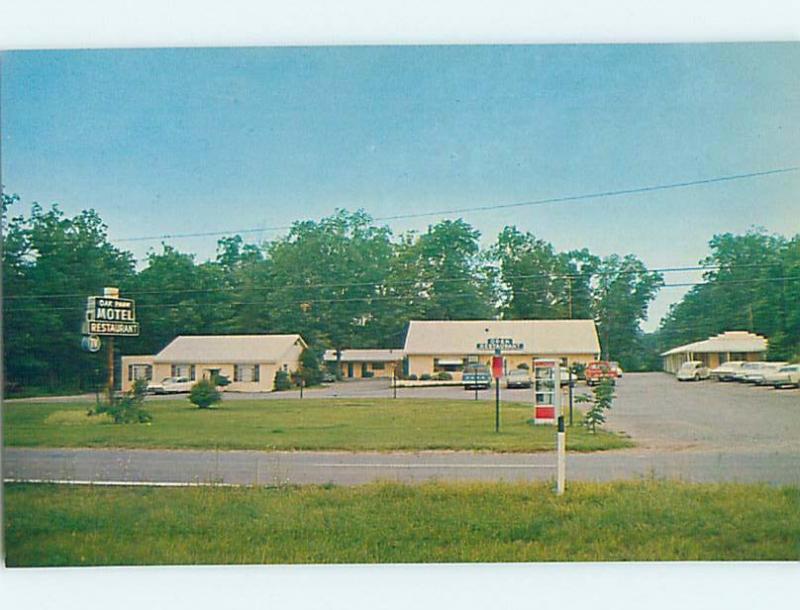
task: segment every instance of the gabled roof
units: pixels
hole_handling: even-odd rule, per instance
[[[218,364],[237,363],[273,363],[281,360],[291,348],[298,344],[302,347],[306,347],[306,343],[299,334],[288,334],[284,335],[222,335],[178,336],[154,357],[154,363],[214,363]]]
[[[398,349],[346,349],[341,351],[341,362],[384,362],[399,361],[403,359],[404,355],[403,351]],[[336,350],[328,350],[324,353],[323,360],[336,362]]]
[[[767,338],[745,331],[727,331],[704,340],[691,343],[673,348],[660,355],[665,356],[681,353],[717,353],[740,352],[763,352],[767,350]]]
[[[410,321],[404,349],[407,355],[464,355],[494,352],[494,348],[488,345],[477,346],[493,339],[509,339],[520,348],[513,351],[524,353],[547,355],[568,354],[600,354],[600,347],[594,320],[490,320],[472,321]]]

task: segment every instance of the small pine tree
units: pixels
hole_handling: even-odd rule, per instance
[[[189,400],[200,408],[209,408],[213,405],[222,401],[222,396],[211,381],[206,379],[202,379],[193,385],[190,391]]]
[[[613,384],[609,379],[605,378],[593,389],[593,396],[584,394],[577,397],[576,402],[587,403],[591,406],[584,416],[583,423],[594,434],[598,426],[602,426],[605,422],[605,411],[611,409],[612,403],[615,397]]]

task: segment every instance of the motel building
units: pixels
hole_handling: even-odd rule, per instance
[[[122,391],[129,391],[135,379],[141,378],[157,382],[169,377],[186,377],[191,380],[210,379],[216,375],[222,375],[232,383],[225,387],[225,391],[268,392],[273,390],[275,376],[278,370],[290,372],[300,369],[300,356],[307,345],[299,334],[282,335],[234,335],[178,336],[155,356],[122,356]]]
[[[708,339],[679,346],[662,353],[664,371],[675,374],[684,362],[697,361],[703,362],[704,366],[713,369],[728,361],[760,361],[765,359],[768,345],[766,338],[746,331],[728,331],[708,338]]]
[[[404,374],[419,377],[424,374],[432,375],[444,371],[450,373],[454,380],[460,380],[463,369],[468,363],[480,363],[491,367],[491,360],[497,346],[501,349],[505,374],[525,363],[531,370],[534,359],[543,358],[557,359],[567,366],[577,363],[587,363],[599,358],[600,346],[594,320],[490,320],[472,321],[410,321],[404,348],[406,358]]]
[[[339,376],[347,379],[392,377],[395,371],[400,369],[404,355],[402,350],[390,349],[346,349],[341,351],[339,362]],[[327,350],[322,357],[325,364],[332,373],[336,374],[337,358],[336,350]]]

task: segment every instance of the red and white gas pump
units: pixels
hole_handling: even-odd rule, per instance
[[[561,411],[560,370],[560,362],[555,359],[536,359],[533,363],[534,414],[534,424],[554,424]]]

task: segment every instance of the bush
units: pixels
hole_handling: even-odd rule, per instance
[[[374,372],[372,371],[364,371],[362,375],[363,378],[370,378],[374,377]]]
[[[289,375],[286,371],[280,370],[276,372],[274,380],[274,385],[273,387],[275,391],[285,391],[291,389],[291,380]]]
[[[445,371],[441,371],[434,377],[438,380],[447,381],[452,380],[452,376],[449,372]]]
[[[410,380],[414,381],[417,380],[417,375],[415,374],[412,374],[408,375],[407,379]]]
[[[134,382],[131,390],[123,395],[120,399],[110,404],[99,405],[94,411],[90,410],[88,415],[95,415],[106,414],[112,418],[115,424],[142,423],[150,423],[153,417],[142,406],[146,394],[147,382],[145,379],[137,379]]]
[[[424,374],[422,374],[419,379],[422,381],[428,381],[432,379],[431,375],[426,373]]]
[[[191,389],[188,399],[199,408],[208,408],[217,403],[221,402],[222,397],[212,381],[204,379],[194,384]]]
[[[521,362],[517,367],[517,369],[528,370],[530,368],[528,364],[524,362]]]

